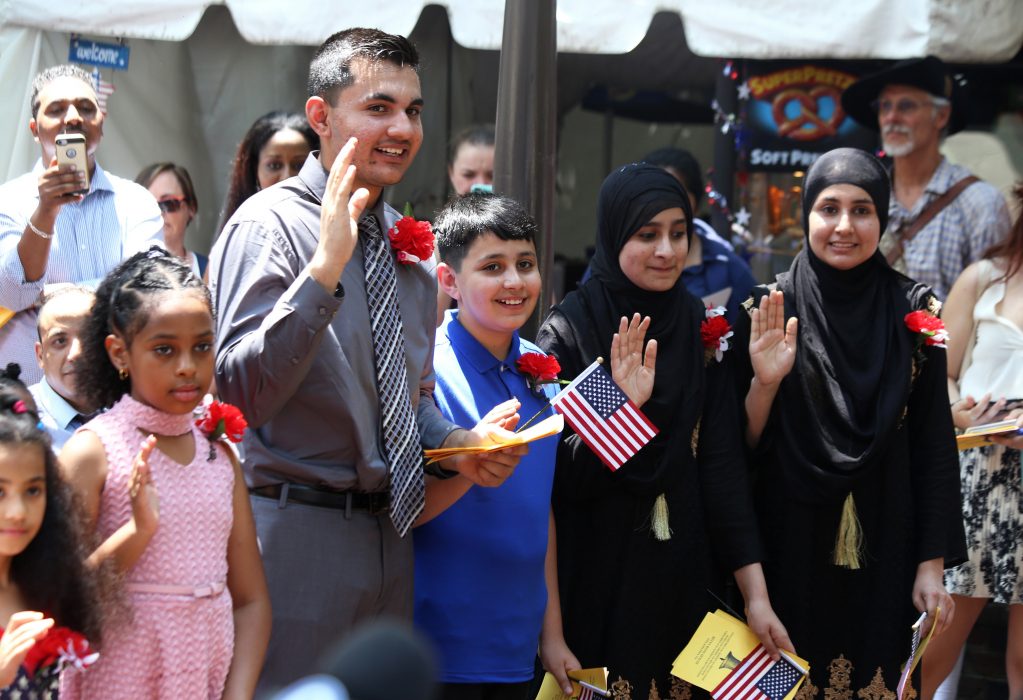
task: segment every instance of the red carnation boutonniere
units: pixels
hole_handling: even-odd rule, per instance
[[[707,307],[706,319],[701,322],[700,331],[701,338],[705,351],[705,366],[713,356],[719,363],[723,360],[724,352],[730,348],[729,340],[733,335],[733,331],[725,316],[726,309],[722,306],[716,307]]]
[[[916,347],[918,351],[924,345],[933,347],[946,348],[949,335],[942,320],[930,312],[923,310],[917,310],[906,315],[904,319],[906,326],[916,337]]]
[[[561,368],[556,357],[536,352],[529,352],[521,355],[516,362],[519,372],[526,376],[530,389],[539,395],[542,391],[542,384],[565,384],[569,383],[558,378]]]
[[[244,432],[247,428],[247,422],[239,409],[231,404],[210,399],[203,407],[202,413],[196,418],[195,424],[205,435],[210,442],[210,451],[209,462],[215,458],[214,442],[224,437],[235,443],[241,442]]]
[[[435,237],[429,222],[416,220],[412,215],[412,206],[407,204],[402,218],[398,220],[388,233],[392,248],[396,251],[397,262],[408,265],[416,264],[430,258],[433,254],[435,243]]]
[[[33,676],[40,670],[56,665],[58,672],[69,666],[81,670],[86,668],[97,661],[100,655],[93,650],[83,635],[65,627],[54,627],[40,640],[33,645],[26,655],[23,663],[29,675]]]

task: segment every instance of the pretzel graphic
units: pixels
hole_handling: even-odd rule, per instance
[[[777,94],[772,102],[772,114],[778,126],[778,134],[793,140],[808,141],[835,135],[838,127],[846,117],[840,105],[840,91],[831,86],[816,86],[807,91],[797,88],[789,88]],[[828,120],[822,120],[818,113],[821,99],[829,96],[834,101],[835,107],[834,112]],[[798,102],[800,109],[796,117],[788,118],[785,109],[794,101]]]

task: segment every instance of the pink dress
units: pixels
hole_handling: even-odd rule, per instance
[[[191,417],[166,414],[126,396],[81,429],[93,431],[103,442],[108,462],[108,472],[101,499],[97,528],[99,539],[105,539],[131,518],[129,483],[132,465],[144,435],[139,429],[164,435],[178,435],[191,430],[196,442],[195,458],[185,467],[155,449],[150,458],[151,475],[159,497],[159,528],[140,559],[126,575],[124,585],[132,614],[105,630],[100,660],[83,674],[65,674],[60,697],[112,700],[195,700],[221,698],[233,651],[234,632],[231,596],[226,588],[228,539],[232,528],[234,469],[224,450],[217,448],[211,462],[209,442],[194,425]]]

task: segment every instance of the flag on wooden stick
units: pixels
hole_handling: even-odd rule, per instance
[[[550,401],[554,409],[563,415],[575,431],[608,468],[615,472],[656,435],[659,431],[615,383],[598,359]]]

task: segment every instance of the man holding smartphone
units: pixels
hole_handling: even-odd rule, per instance
[[[143,187],[103,171],[94,157],[102,138],[104,118],[89,73],[76,65],[64,64],[45,69],[33,81],[29,127],[42,152],[33,170],[0,186],[0,307],[0,361],[20,363],[26,384],[37,382],[42,375],[35,360],[36,308],[46,287],[63,283],[95,285],[119,262],[137,251],[162,242],[163,220],[154,197]],[[57,140],[66,141],[60,160],[57,156]]]

